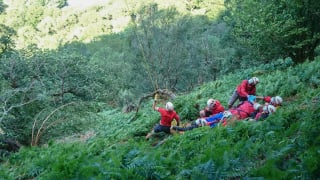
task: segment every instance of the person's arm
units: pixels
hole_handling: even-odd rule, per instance
[[[154,101],[152,105],[153,110],[159,111],[157,110],[159,109],[156,105],[159,98],[159,94],[157,92],[154,97]]]
[[[152,105],[153,110],[158,111],[159,107],[156,106],[157,102],[155,99]]]
[[[259,99],[264,101],[265,102],[270,103],[271,99],[271,97],[269,96],[256,96],[256,99]]]
[[[207,106],[204,110],[205,116],[203,117],[208,117],[212,115],[213,115],[212,112],[212,110],[209,110]]]
[[[206,115],[205,110],[201,110],[199,113],[200,118],[206,117]]]
[[[264,98],[264,96],[256,96],[256,100],[257,99],[263,100]]]

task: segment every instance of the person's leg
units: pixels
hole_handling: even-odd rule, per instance
[[[223,112],[216,114],[207,118],[206,119],[206,120],[208,124],[209,125],[211,126],[209,127],[214,127],[216,123],[218,123],[221,119],[223,116]]]
[[[172,127],[168,126],[161,126],[160,124],[160,131],[167,133],[167,134],[171,134],[170,128]]]
[[[232,107],[235,102],[239,97],[239,95],[236,90],[235,90],[230,98],[228,102],[228,107],[229,109],[232,108]]]
[[[233,114],[231,114],[233,115],[227,118],[224,118],[222,122],[222,125],[225,126],[229,124],[232,124],[234,121],[239,119],[241,117],[239,115]]]
[[[156,124],[150,133],[147,134],[146,139],[149,139],[152,135],[156,133],[161,132],[161,125],[160,124]]]
[[[145,138],[148,139],[155,133],[153,129],[151,132],[147,134]]]
[[[173,134],[178,134],[176,133],[180,134],[183,134],[184,132],[185,131],[180,131],[180,127],[178,126],[172,126],[170,130],[170,133]],[[181,126],[181,128],[182,128],[182,127]]]
[[[190,125],[192,126],[183,127],[173,126],[172,129],[178,131],[186,131],[191,130],[198,127],[197,125]]]

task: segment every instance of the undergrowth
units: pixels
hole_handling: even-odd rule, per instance
[[[186,95],[179,96],[174,100],[175,108],[182,118],[182,123],[186,123],[197,118],[199,109],[204,107],[207,99],[212,97],[219,100],[225,106],[236,85],[243,79],[259,72],[260,83],[258,84],[257,91],[259,95],[281,95],[284,99],[284,104],[271,116],[264,120],[256,122],[240,121],[228,127],[218,126],[214,128],[205,127],[186,132],[182,135],[163,136],[155,137],[148,141],[144,137],[159,120],[159,114],[151,110],[152,101],[147,101],[139,111],[138,118],[133,122],[128,121],[136,114],[132,113],[124,114],[117,110],[101,110],[87,114],[83,119],[88,119],[88,123],[83,126],[93,131],[95,135],[83,141],[61,142],[53,140],[48,144],[38,147],[24,147],[17,153],[3,159],[0,170],[0,176],[4,179],[253,179],[317,179],[320,175],[320,154],[319,150],[320,144],[320,88],[320,57],[314,61],[293,66],[287,59],[280,67],[269,65],[264,65],[229,75],[198,88]]]

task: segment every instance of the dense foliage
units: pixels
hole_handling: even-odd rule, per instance
[[[319,86],[320,82],[319,61],[319,4],[315,1],[268,1],[208,0],[172,0],[112,1],[94,4],[85,8],[74,6],[65,0],[30,0],[24,4],[17,0],[0,1],[0,179],[202,179],[240,179],[244,178],[289,179],[314,179],[319,177],[319,122]],[[258,76],[261,80],[257,90],[259,95],[280,95],[285,98],[285,103],[276,114],[261,122],[251,123],[244,121],[229,127],[199,128],[179,136],[169,136],[161,134],[147,142],[144,137],[158,120],[159,115],[151,110],[151,99],[145,95],[163,89],[176,94],[175,107],[184,123],[194,119],[209,97],[217,98],[225,105],[234,88],[241,80],[252,76]],[[130,112],[138,107],[140,111]]]
[[[226,0],[228,9],[226,19],[233,28],[233,34],[239,42],[249,49],[249,52],[253,54],[254,57],[265,62],[269,62],[274,59],[279,58],[291,57],[296,62],[302,62],[307,59],[314,59],[316,47],[320,44],[320,16],[319,12],[320,4],[317,0],[302,1],[280,0],[263,1],[251,0]]]
[[[264,70],[269,72],[259,76],[261,80],[258,91],[261,95],[270,95],[277,94],[284,97],[285,102],[275,114],[262,121],[256,122],[243,121],[227,127],[219,126],[212,129],[208,127],[198,128],[181,135],[169,136],[161,135],[148,141],[145,140],[145,135],[158,120],[159,115],[155,112],[151,112],[151,100],[142,108],[138,119],[131,123],[127,122],[134,113],[124,114],[116,110],[109,110],[105,109],[98,113],[92,112],[81,118],[87,119],[85,126],[90,125],[90,131],[55,142],[51,141],[46,146],[21,149],[19,153],[14,154],[2,164],[1,175],[9,179],[27,179],[31,178],[44,179],[88,179],[92,178],[105,179],[191,179],[199,178],[206,179],[260,178],[264,179],[313,179],[319,176],[319,138],[319,95],[320,77],[318,72],[320,57],[313,62],[308,62],[295,66],[289,64],[280,66],[272,66],[266,65],[233,74],[203,86],[189,94],[177,97],[174,101],[176,108],[182,118],[184,123],[197,117],[194,103],[200,103],[202,108],[207,98],[212,97],[218,98],[225,105],[233,88],[240,80],[244,76],[243,73],[249,74]],[[164,138],[165,142],[158,142]]]
[[[189,10],[188,6],[198,2],[178,3],[169,3],[169,7],[159,4],[147,2],[136,3],[129,1],[125,3],[116,1],[104,6],[100,5],[81,10],[67,6],[60,8],[48,2],[34,0],[25,5],[11,0],[0,19],[4,25],[1,43],[2,50],[1,69],[2,86],[1,93],[1,122],[5,123],[4,128],[8,134],[24,144],[30,143],[33,124],[41,114],[43,121],[55,109],[66,103],[84,101],[85,106],[92,103],[101,102],[113,107],[135,106],[140,97],[159,88],[179,92],[184,92],[233,70],[237,65],[238,60],[233,60],[232,56],[236,50],[222,40],[228,33],[228,28],[225,23],[214,20],[223,8],[222,3],[214,4],[204,12],[199,11],[209,4],[200,3]],[[85,111],[88,107],[82,107]]]

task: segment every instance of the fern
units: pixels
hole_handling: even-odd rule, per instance
[[[217,172],[216,168],[213,161],[212,160],[208,160],[208,161],[202,164],[200,164],[193,168],[192,171],[191,179],[218,179],[221,178],[217,175],[219,175],[219,172]]]
[[[258,87],[258,92],[267,95],[282,95],[285,101],[282,107],[278,108],[276,113],[263,120],[256,122],[236,122],[231,126],[203,127],[188,131],[181,135],[168,135],[157,137],[150,141],[146,141],[144,136],[159,120],[159,114],[151,110],[151,102],[147,102],[141,109],[139,116],[135,122],[127,123],[132,114],[124,114],[117,110],[103,109],[97,113],[97,108],[81,117],[83,122],[87,122],[87,128],[95,131],[95,136],[85,141],[64,142],[52,140],[48,146],[28,148],[23,148],[18,152],[3,160],[0,171],[0,176],[7,179],[316,179],[320,176],[318,170],[320,166],[319,161],[320,133],[320,91],[317,85],[319,64],[319,57],[316,61],[295,66],[289,65],[282,69],[282,65],[270,66],[270,74],[261,74],[261,81]],[[262,66],[256,68],[225,76],[218,81],[206,84],[187,95],[181,95],[174,100],[177,112],[181,114],[182,120],[186,121],[197,117],[198,109],[194,108],[194,104],[204,107],[208,97],[217,97],[222,103],[226,103],[231,93],[241,78],[245,77],[251,73],[261,69]],[[152,142],[156,142],[165,139],[161,145],[152,146]]]

